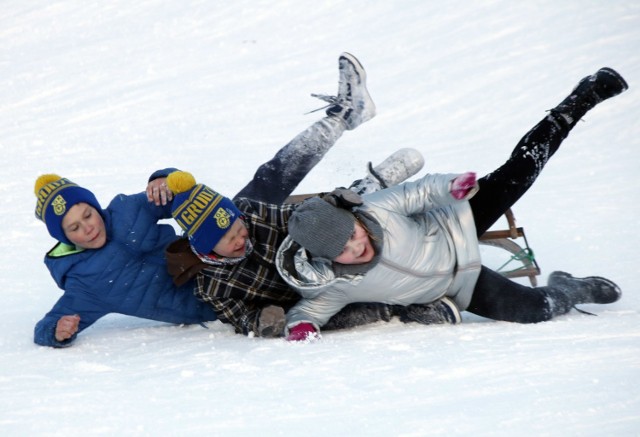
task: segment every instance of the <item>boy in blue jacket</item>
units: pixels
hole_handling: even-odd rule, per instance
[[[56,175],[44,175],[37,179],[35,190],[38,198],[36,216],[46,223],[49,234],[59,241],[45,256],[45,263],[56,283],[64,292],[54,306],[36,326],[34,341],[43,346],[63,347],[70,345],[79,333],[107,314],[117,313],[166,322],[182,324],[199,323],[216,319],[215,313],[210,306],[196,300],[189,286],[175,287],[165,270],[164,248],[177,238],[172,226],[156,223],[161,219],[170,217],[170,204],[157,206],[149,201],[145,193],[116,196],[106,209],[102,209],[96,198],[90,191]],[[154,177],[162,177],[166,172],[157,172]]]

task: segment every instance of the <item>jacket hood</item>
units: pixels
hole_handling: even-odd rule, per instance
[[[336,277],[331,261],[322,258],[312,259],[307,251],[298,244],[288,235],[278,250],[276,258],[276,266],[281,277],[291,286],[295,288],[304,288],[313,296],[321,293],[325,287],[330,286],[335,283],[345,282],[358,283],[362,278],[363,274],[347,274]]]

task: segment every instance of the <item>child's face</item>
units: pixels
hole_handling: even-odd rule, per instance
[[[248,237],[248,230],[241,219],[236,219],[230,228],[216,245],[213,250],[214,253],[223,257],[241,257],[245,255],[246,240]]]
[[[351,237],[347,242],[342,252],[333,261],[342,264],[363,264],[371,261],[375,255],[375,251],[372,245],[367,232],[357,221],[354,226],[354,232]]]
[[[102,217],[96,209],[86,203],[82,202],[71,207],[62,220],[62,227],[66,237],[74,244],[78,247],[86,249],[98,249],[104,246],[106,242],[106,229]]]

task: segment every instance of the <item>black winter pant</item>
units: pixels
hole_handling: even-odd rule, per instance
[[[470,201],[478,236],[485,232],[529,189],[540,173],[549,159],[558,149],[561,143],[569,133],[570,128],[563,119],[549,114],[524,136],[517,145],[508,160],[496,170],[478,180],[480,190]],[[521,285],[486,267],[482,267],[468,310],[473,313],[490,319],[526,323],[533,323],[547,320],[551,317],[544,287],[535,288]]]
[[[345,125],[336,118],[326,117],[312,125],[293,139],[281,149],[277,153],[271,160],[259,167],[253,178],[233,199],[244,197],[269,203],[279,205],[291,194],[302,180],[320,161],[345,131]]]

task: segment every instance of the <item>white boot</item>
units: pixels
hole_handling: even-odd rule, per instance
[[[312,96],[319,98],[329,103],[329,108],[325,111],[328,116],[340,119],[345,125],[347,130],[351,130],[363,123],[373,118],[376,114],[375,104],[371,98],[366,87],[366,73],[363,67],[354,55],[344,52],[339,58],[339,82],[338,95],[334,97],[320,94],[312,94]]]
[[[410,148],[404,148],[397,151],[388,157],[381,163],[374,168],[370,162],[368,165],[369,174],[364,178],[356,181],[350,186],[350,189],[360,195],[371,193],[403,182],[420,171],[424,165],[424,159],[418,150]]]

